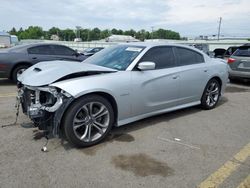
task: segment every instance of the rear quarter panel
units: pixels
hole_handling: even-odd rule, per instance
[[[2,76],[9,77],[10,77],[11,72],[15,65],[21,62],[29,62],[29,60],[27,54],[21,53],[0,53],[0,64],[1,64],[5,65],[3,70],[0,70],[0,71],[4,73],[4,75]]]
[[[223,94],[225,90],[227,82],[228,82],[228,65],[225,60],[221,59],[213,58],[209,58],[211,59],[208,59],[207,63],[209,70],[209,79],[216,77],[220,78],[220,79],[222,83],[221,90],[221,94]]]

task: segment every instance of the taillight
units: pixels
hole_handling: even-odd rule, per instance
[[[230,64],[235,62],[237,60],[233,58],[228,58],[228,59],[227,63]]]

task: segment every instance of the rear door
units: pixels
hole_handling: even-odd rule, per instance
[[[132,106],[132,110],[134,115],[139,115],[168,108],[175,106],[178,102],[179,98],[179,77],[176,73],[176,59],[175,59],[172,47],[166,46],[162,46],[150,48],[138,63],[148,61],[153,62],[157,65],[154,70],[149,70],[141,71],[136,69],[131,71],[132,83],[132,97],[133,101]]]
[[[180,104],[184,104],[199,101],[202,95],[204,89],[208,80],[209,74],[209,70],[202,54],[196,51],[187,48],[181,47],[175,47],[174,49],[177,59],[178,65],[180,72],[179,71],[180,89]]]
[[[29,58],[30,60],[33,64],[43,61],[47,61],[56,60],[56,57],[55,57],[51,48],[50,45],[40,45],[42,46],[38,46],[32,47],[27,49]]]
[[[230,68],[235,71],[250,72],[250,46],[241,46],[243,47],[239,47],[239,49],[235,51],[233,55],[231,57],[229,63]]]

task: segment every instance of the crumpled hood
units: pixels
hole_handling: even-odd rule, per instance
[[[22,74],[18,79],[22,84],[32,86],[41,86],[50,84],[68,75],[76,73],[87,72],[116,72],[116,70],[92,64],[88,64],[83,62],[82,63],[71,61],[47,61],[45,62],[41,62],[36,64],[32,66],[22,73]]]

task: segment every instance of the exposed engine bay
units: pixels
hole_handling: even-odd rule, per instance
[[[48,86],[40,87],[27,86],[19,84],[18,87],[18,99],[21,105],[24,114],[28,116],[34,123],[35,126],[42,130],[46,130],[50,132],[48,133],[53,133],[53,136],[58,136],[59,133],[58,130],[62,114],[68,105],[67,101],[72,101],[73,97],[65,91],[52,87]]]

